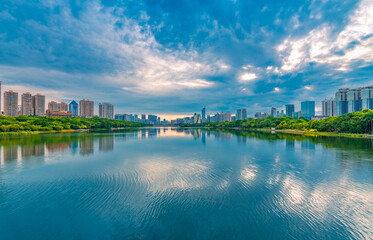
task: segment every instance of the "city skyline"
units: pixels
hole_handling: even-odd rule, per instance
[[[338,2],[338,9],[329,1],[286,2],[272,1],[261,2],[239,1],[218,1],[213,5],[197,1],[182,1],[177,5],[167,1],[161,4],[138,1],[133,3],[98,1],[79,3],[60,1],[51,1],[38,3],[14,2],[5,0],[0,3],[0,61],[1,81],[8,83],[3,91],[12,90],[19,93],[34,92],[53,97],[45,101],[68,102],[82,98],[92,99],[96,102],[111,102],[116,108],[116,112],[131,113],[140,112],[173,118],[177,116],[189,116],[205,105],[212,112],[229,111],[233,113],[238,109],[246,108],[251,116],[258,111],[268,112],[271,107],[281,108],[284,104],[293,103],[298,110],[302,100],[316,101],[316,114],[321,114],[321,101],[330,96],[340,88],[354,88],[370,85],[372,81],[373,23],[373,7],[368,0]],[[94,112],[98,113],[99,109],[96,103]]]

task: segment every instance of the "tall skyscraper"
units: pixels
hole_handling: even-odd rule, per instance
[[[285,104],[286,110],[286,116],[290,117],[294,117],[293,116],[295,110],[295,106],[292,104],[287,104],[286,106]]]
[[[113,119],[114,117],[114,106],[112,104],[108,103],[100,103],[99,106],[99,116],[100,118]]]
[[[348,105],[347,98],[347,94],[349,90],[348,88],[343,88],[345,89],[339,89],[337,93],[336,91],[335,97],[336,105],[336,116],[340,116],[348,112]]]
[[[348,110],[349,113],[353,112],[360,111],[362,107],[361,104],[362,104],[361,99],[361,88],[356,88],[358,89],[352,89],[347,92]]]
[[[238,109],[236,113],[236,120],[242,120],[247,119],[247,110],[245,109]]]
[[[322,115],[325,116],[329,117],[332,116],[336,116],[336,102],[334,98],[327,100],[326,98],[323,102],[322,100]]]
[[[87,99],[87,100],[84,99],[79,102],[79,108],[80,116],[83,116],[90,117],[94,116],[94,102]]]
[[[43,115],[45,115],[45,96],[43,95],[37,94],[32,97],[32,103],[33,107],[34,115],[38,116]]]
[[[373,85],[371,86],[370,86],[362,88],[361,93],[362,105],[362,109],[373,109]]]
[[[273,117],[277,117],[277,113],[276,108],[272,107],[271,110],[271,114]]]
[[[31,93],[25,93],[21,95],[21,115],[33,115],[34,113],[32,103],[32,97]]]
[[[4,92],[4,115],[10,116],[14,116],[14,117],[18,116],[18,93],[16,92],[11,91],[8,91]]]
[[[206,109],[205,105],[202,109],[202,119],[203,121],[206,117]]]
[[[72,114],[72,116],[77,116],[79,115],[78,110],[78,104],[74,99],[69,105],[69,112],[73,113]]]
[[[315,116],[315,102],[313,101],[303,101],[305,102],[301,102],[301,116],[309,120],[310,120],[312,116]]]

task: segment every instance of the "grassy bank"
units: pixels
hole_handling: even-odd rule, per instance
[[[337,117],[330,117],[319,120],[307,120],[303,118],[297,119],[289,117],[274,117],[270,116],[262,119],[254,119],[252,118],[230,122],[207,123],[191,124],[184,124],[180,127],[205,127],[209,128],[242,129],[246,130],[269,129],[274,128],[279,131],[291,131],[291,133],[306,134],[315,136],[319,135],[328,136],[351,136],[368,137],[368,134],[373,132],[373,110],[364,110],[358,112],[350,113]]]
[[[101,130],[122,129],[142,127],[148,125],[140,123],[123,121],[104,119],[100,118],[96,116],[91,118],[81,117],[74,117],[70,118],[64,117],[52,117],[30,116],[21,116],[17,117],[5,116],[0,116],[0,135],[20,135],[44,133],[63,132],[69,132],[90,131]]]

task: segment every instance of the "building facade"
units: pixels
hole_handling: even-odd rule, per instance
[[[21,115],[33,115],[34,113],[32,102],[32,97],[31,93],[25,93],[21,95]]]
[[[373,109],[373,85],[371,86],[365,87],[361,89],[362,109]]]
[[[286,116],[290,117],[294,117],[293,116],[295,110],[295,106],[292,104],[287,104],[286,106],[285,104],[286,112]]]
[[[322,102],[322,115],[327,117],[336,116],[336,102],[334,98],[330,99],[326,99],[323,101]]]
[[[94,102],[87,99],[87,100],[84,99],[79,102],[79,110],[80,116],[91,117],[95,116],[94,115]]]
[[[99,106],[99,116],[100,118],[113,119],[114,117],[114,106],[112,104],[108,103],[100,103]]]
[[[243,120],[247,119],[247,110],[245,109],[238,109],[236,113],[236,120]]]
[[[360,111],[362,107],[361,104],[362,104],[361,99],[361,88],[357,88],[359,89],[352,89],[347,92],[347,96],[348,108],[347,106],[348,113],[357,112],[355,111]]]
[[[301,102],[301,116],[309,120],[314,116],[315,116],[315,102],[313,101],[303,101],[305,102]]]
[[[348,111],[348,107],[347,94],[349,90],[348,88],[343,88],[345,89],[339,89],[337,93],[335,94],[336,108],[336,116],[340,116],[347,113]]]
[[[77,102],[74,99],[69,105],[69,112],[72,113],[72,116],[78,116],[79,114],[79,110],[78,106],[79,106]]]
[[[18,116],[18,93],[16,92],[11,91],[8,91],[4,92],[4,115],[9,116],[14,116],[14,117]]]
[[[202,119],[203,121],[206,117],[206,107],[203,107],[202,110]]]
[[[68,104],[63,102],[59,103],[54,101],[52,101],[48,103],[48,111],[51,112],[68,112]]]
[[[36,116],[45,115],[45,96],[43,95],[37,94],[32,97],[32,102],[34,114]]]
[[[277,113],[276,108],[272,107],[271,110],[271,116],[276,117],[277,117]]]

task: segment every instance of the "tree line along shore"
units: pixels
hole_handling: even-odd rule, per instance
[[[81,117],[56,117],[34,116],[22,116],[15,117],[9,116],[0,116],[0,133],[39,132],[66,131],[83,130],[116,129],[125,128],[142,127],[148,125],[140,123],[107,119],[106,119],[95,116],[91,118]]]
[[[294,132],[321,133],[332,133],[337,134],[341,133],[356,134],[373,134],[373,110],[366,109],[366,110],[346,114],[336,117],[330,117],[319,120],[308,120],[304,118],[296,119],[289,117],[275,117],[269,116],[265,118],[257,119],[251,118],[243,120],[239,120],[232,122],[225,122],[190,124],[182,124],[181,127],[195,127],[218,128],[234,129],[257,130],[273,129],[278,130],[289,130]]]

